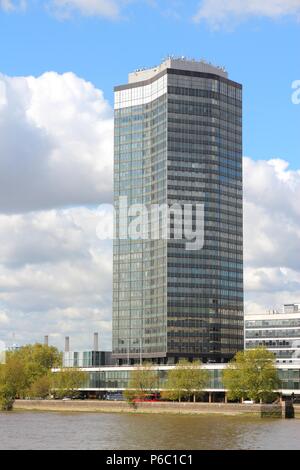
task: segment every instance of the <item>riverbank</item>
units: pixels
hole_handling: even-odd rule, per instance
[[[16,400],[14,406],[14,410],[43,411],[70,412],[115,413],[132,413],[171,414],[183,414],[204,415],[217,414],[231,416],[237,416],[244,415],[256,417],[266,416],[284,417],[284,406],[278,405],[243,404],[229,403],[192,403],[186,402],[182,403],[164,402],[142,402],[138,403],[134,406],[130,405],[126,402],[117,402],[90,400],[72,400],[68,401],[56,400]],[[295,406],[295,418],[300,418],[300,406]]]

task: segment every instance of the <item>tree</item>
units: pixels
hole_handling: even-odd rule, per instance
[[[15,400],[15,396],[14,391],[9,385],[4,383],[0,383],[0,410],[5,411],[9,411],[13,409],[13,404]]]
[[[61,362],[61,355],[56,348],[38,344],[24,346],[16,351],[11,351],[6,354],[6,363],[1,365],[0,370],[0,407],[7,409],[12,409],[13,403],[16,398],[23,398],[28,395],[45,397],[50,392],[46,393],[47,385],[51,368],[60,366]]]
[[[201,367],[201,361],[196,361],[190,362],[185,359],[181,359],[174,368],[168,371],[167,379],[165,385],[163,395],[166,399],[181,401],[184,397],[189,399],[193,396],[195,401],[197,395],[201,395],[209,380],[209,372]]]
[[[41,398],[43,399],[48,397],[50,393],[51,387],[51,379],[49,375],[49,374],[45,375],[37,378],[31,385],[29,392],[29,396],[35,398]]]
[[[128,387],[124,394],[128,401],[132,402],[136,399],[143,399],[157,389],[158,383],[158,377],[157,373],[154,369],[152,363],[144,363],[143,365],[138,367],[131,372]]]
[[[264,348],[260,347],[259,348],[238,352],[235,357],[228,365],[223,374],[223,382],[225,387],[228,391],[228,398],[232,400],[248,398],[256,402],[271,402],[277,395],[273,392],[280,386],[280,382],[275,364],[275,355],[271,352]]]
[[[28,379],[30,384],[34,383],[38,378],[48,374],[52,368],[60,367],[62,362],[62,356],[58,349],[52,346],[45,345],[37,343],[37,344],[23,346],[19,350],[9,353],[9,356],[15,357],[23,362],[25,366]]]
[[[14,401],[16,397],[22,395],[26,390],[28,386],[28,383],[24,365],[24,363],[18,359],[14,357],[8,357],[6,364],[2,364],[0,367],[0,408],[7,411],[12,409]]]
[[[83,387],[86,381],[86,373],[78,369],[71,368],[69,369],[63,369],[59,371],[52,374],[52,388],[56,396],[60,398],[67,397],[76,397],[80,388]]]
[[[12,409],[15,397],[14,396],[14,390],[10,389],[10,388],[6,382],[5,372],[6,368],[5,364],[1,364],[0,367],[0,410],[3,411],[8,411]]]
[[[136,390],[130,389],[126,389],[123,393],[123,395],[127,402],[132,405],[135,405],[135,401],[137,397],[137,393]]]
[[[13,355],[11,357],[8,354],[6,364],[3,365],[2,378],[2,383],[6,385],[11,391],[15,397],[24,397],[30,385],[28,376],[26,370],[26,365],[22,359]]]

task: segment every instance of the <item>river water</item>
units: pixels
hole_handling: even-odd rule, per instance
[[[142,415],[121,414],[34,412],[13,412],[11,413],[0,413],[0,449],[95,449],[124,450],[128,449],[165,450],[222,449],[300,449],[300,420],[286,420],[217,416]]]

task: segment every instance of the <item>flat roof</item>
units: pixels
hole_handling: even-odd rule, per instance
[[[216,66],[206,61],[202,60],[198,61],[194,59],[190,59],[183,57],[177,58],[169,57],[160,64],[156,66],[150,68],[146,68],[138,69],[136,71],[129,73],[128,79],[128,83],[130,84],[151,79],[158,74],[169,68],[181,70],[194,71],[194,72],[207,73],[218,75],[224,78],[228,78],[228,74],[224,67]]]

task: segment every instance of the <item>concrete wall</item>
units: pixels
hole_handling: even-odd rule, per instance
[[[233,404],[215,403],[196,403],[148,402],[137,403],[135,407],[131,406],[126,402],[117,402],[90,400],[77,401],[75,400],[68,401],[54,400],[16,400],[14,407],[17,410],[31,410],[69,412],[115,412],[162,413],[187,414],[205,414],[240,415],[248,415],[261,417],[262,405]],[[264,411],[269,405],[263,405]],[[300,418],[300,406],[297,413]],[[270,406],[270,411],[273,411],[274,407]]]
[[[300,405],[294,405],[294,409],[295,417],[296,418],[300,419]]]

